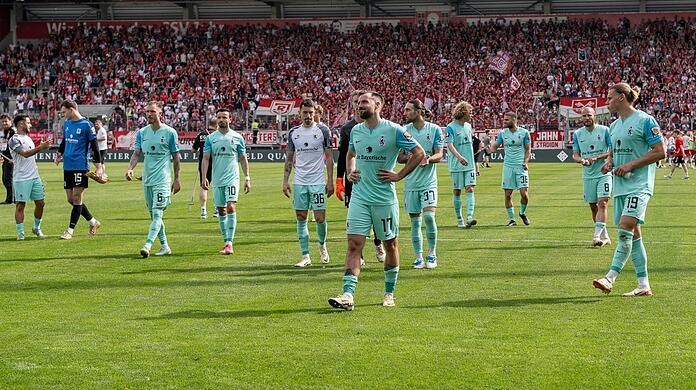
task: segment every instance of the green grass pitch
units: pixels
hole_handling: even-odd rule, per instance
[[[87,237],[87,223],[81,219],[72,242],[58,241],[69,219],[60,169],[51,164],[39,165],[48,193],[43,230],[50,238],[40,242],[29,233],[25,242],[16,242],[12,206],[0,206],[0,388],[251,388],[389,388],[393,389],[462,388],[696,388],[696,181],[664,180],[659,169],[655,195],[649,206],[644,232],[654,297],[629,299],[619,296],[635,287],[635,275],[630,261],[609,297],[592,288],[591,280],[606,273],[615,247],[590,248],[593,228],[588,207],[582,201],[580,166],[568,164],[532,164],[529,215],[533,225],[508,228],[499,184],[501,164],[483,170],[476,191],[476,216],[480,224],[470,230],[456,229],[446,166],[440,166],[439,267],[435,270],[413,270],[409,220],[402,209],[400,228],[401,271],[396,289],[396,308],[382,308],[383,274],[370,243],[364,251],[368,262],[358,283],[355,312],[333,311],[326,298],[340,293],[345,251],[345,208],[332,196],[328,213],[331,263],[324,267],[319,260],[314,227],[310,222],[314,265],[305,270],[291,267],[300,257],[291,203],[281,192],[282,164],[251,164],[252,192],[239,198],[235,256],[218,256],[222,243],[216,219],[200,220],[198,206],[188,210],[196,165],[182,164],[182,189],[164,215],[173,256],[143,259],[138,255],[149,227],[140,183],[123,180],[126,164],[109,164],[110,184],[91,182],[84,201],[103,225],[96,239]],[[29,206],[26,231],[30,233],[33,206]],[[615,242],[616,227],[609,224],[610,235]]]

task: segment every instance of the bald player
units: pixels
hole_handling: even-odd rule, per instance
[[[573,160],[582,165],[584,201],[590,205],[592,218],[595,224],[594,236],[592,242],[593,246],[604,246],[611,243],[606,227],[608,200],[611,195],[612,183],[612,175],[610,171],[603,173],[601,169],[609,155],[609,151],[611,147],[611,139],[608,126],[595,124],[595,110],[590,107],[584,107],[581,112],[583,126],[573,133]]]

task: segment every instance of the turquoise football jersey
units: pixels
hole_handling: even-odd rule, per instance
[[[153,130],[151,124],[137,131],[134,149],[141,151],[144,157],[143,181],[143,185],[147,186],[164,185],[171,185],[171,170],[170,165],[171,159],[171,155],[179,152],[178,136],[175,130],[166,124],[162,124],[159,129]]]
[[[624,120],[620,118],[611,123],[610,130],[612,145],[613,164],[615,168],[641,157],[648,153],[653,145],[663,142],[663,140],[658,123],[653,117],[642,111],[638,110]],[[656,169],[656,163],[633,169],[630,178],[614,176],[613,186],[614,196],[642,193],[648,193],[652,196]]]
[[[349,150],[356,154],[356,167],[360,175],[360,180],[352,186],[351,202],[355,200],[367,205],[388,205],[398,203],[395,188],[395,183],[381,181],[378,176],[379,169],[394,170],[400,149],[411,151],[419,145],[403,127],[383,118],[374,129],[370,129],[365,122],[356,125],[350,133]]]
[[[471,124],[466,121],[462,126],[454,120],[447,125],[446,130],[447,143],[452,143],[455,149],[468,161],[468,165],[463,165],[448,149],[448,168],[450,172],[462,172],[474,170],[475,168],[473,145],[473,130]]]
[[[231,130],[224,134],[217,130],[206,137],[204,145],[204,153],[210,153],[212,160],[212,175],[211,186],[218,187],[225,187],[230,186],[239,181],[239,166],[238,168],[239,155],[245,154],[246,150],[243,138],[240,134],[235,131]]]
[[[589,131],[586,127],[581,127],[573,133],[573,150],[579,152],[581,158],[588,158],[597,156],[607,152],[611,147],[611,138],[608,126],[599,125],[595,125],[593,130]],[[611,175],[611,171],[606,174],[602,174],[601,169],[605,162],[605,159],[594,161],[592,165],[582,167],[584,179],[593,179],[600,178],[607,175]]]
[[[496,142],[500,145],[504,145],[504,166],[515,167],[519,167],[524,164],[525,146],[530,144],[531,142],[528,130],[520,127],[517,127],[514,132],[507,128],[506,128],[499,132]]]
[[[415,141],[419,143],[429,157],[434,154],[434,148],[443,148],[442,133],[440,127],[434,123],[426,122],[421,129],[416,129],[412,123],[405,125],[405,130],[412,135]],[[422,190],[437,187],[437,179],[436,164],[426,164],[428,165],[418,167],[405,178],[404,190],[408,191],[413,190]]]

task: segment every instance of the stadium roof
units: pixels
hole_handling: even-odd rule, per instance
[[[286,0],[168,1],[70,1],[27,0],[13,3],[22,5],[24,20],[83,20],[106,19],[120,20],[167,19],[265,19],[277,17],[299,18],[392,17],[408,17],[416,15],[417,10],[431,9],[450,12],[450,15],[471,16],[559,13],[663,12],[686,11],[696,11],[696,1],[690,0],[476,0]],[[8,0],[0,0],[7,4]]]

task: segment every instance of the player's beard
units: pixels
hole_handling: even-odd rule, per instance
[[[375,114],[367,110],[365,110],[360,112],[360,118],[364,120],[367,120],[371,118],[371,117]]]

